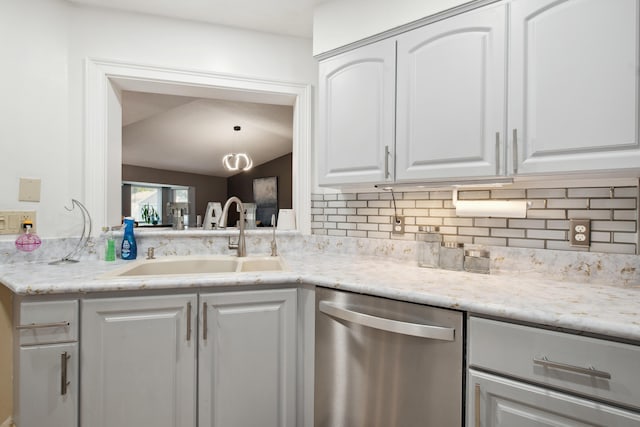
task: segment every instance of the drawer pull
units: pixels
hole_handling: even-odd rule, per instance
[[[70,381],[68,381],[68,360],[70,359],[71,355],[69,355],[67,351],[61,354],[61,390],[60,394],[63,396],[67,394],[68,388]]]
[[[191,340],[191,336],[192,330],[191,324],[192,320],[191,321],[192,313],[192,307],[191,302],[187,302],[187,325],[186,336],[186,340],[189,341]]]
[[[540,358],[536,357],[533,358],[533,363],[544,367],[549,368],[584,374],[589,376],[607,379],[611,379],[611,374],[607,372],[603,371],[597,370],[593,367],[583,367],[572,365],[562,363],[549,360],[546,356]]]
[[[475,415],[475,422],[474,426],[477,427],[481,427],[481,420],[480,416],[481,406],[481,391],[480,384],[475,384],[475,409],[474,407]]]
[[[206,341],[207,339],[207,303],[203,301],[202,313],[203,333],[203,340]]]
[[[18,325],[17,324],[16,329],[20,330],[25,329],[35,329],[44,328],[65,327],[69,327],[71,322],[67,321],[60,321],[62,322],[42,323],[34,323],[23,325]]]

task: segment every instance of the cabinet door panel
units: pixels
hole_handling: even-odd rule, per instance
[[[206,340],[201,333],[199,353],[199,426],[288,427],[295,426],[296,404],[296,336],[295,327],[297,296],[296,289],[264,291],[248,291],[205,295],[201,297],[201,308],[206,311],[206,332]]]
[[[561,1],[554,0],[536,1],[517,0],[512,3],[510,17],[511,22],[509,112],[509,128],[518,130],[518,173],[555,172],[640,167],[640,148],[638,142],[638,91],[639,48],[638,31],[639,13],[637,0],[615,0],[611,1],[589,0]]]
[[[475,418],[479,416],[479,425],[483,427],[542,427],[547,426],[552,427],[567,426],[565,427],[593,426],[607,427],[611,426],[624,427],[638,426],[640,422],[640,414],[620,409],[607,405],[556,392],[550,390],[471,370],[469,375],[468,390],[467,426],[478,425]],[[475,413],[479,407],[480,413]]]
[[[391,170],[386,167],[385,146],[392,152],[394,143],[395,93],[395,41],[386,40],[321,62],[319,68],[319,106],[319,135],[320,141],[318,153],[319,184],[342,184],[372,182],[381,182],[387,180],[386,171],[391,177]]]
[[[500,175],[497,156],[501,154],[496,142],[496,134],[504,129],[505,51],[505,8],[493,6],[449,19],[410,32],[398,38],[398,67],[396,173],[397,180],[411,180]]]
[[[135,426],[174,427],[195,426],[195,397],[196,361],[194,340],[196,336],[195,322],[196,296],[163,296],[91,300],[83,302],[82,313],[82,342],[83,346],[82,369],[83,398],[81,404],[82,424],[92,426]],[[191,303],[191,336],[188,336],[188,303]]]
[[[77,426],[79,385],[78,380],[78,343],[73,343],[36,346],[22,346],[19,351],[18,391],[17,402],[16,425],[23,427],[72,427]],[[63,364],[66,364],[67,378],[68,385],[65,394],[62,394]],[[64,362],[61,356],[65,353],[70,357]]]

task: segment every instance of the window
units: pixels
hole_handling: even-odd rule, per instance
[[[130,182],[123,182],[123,209],[122,216],[131,216],[141,225],[171,225],[171,218],[167,216],[166,208],[167,203],[187,203],[191,209],[193,202],[189,196],[190,191],[189,187],[170,185]]]

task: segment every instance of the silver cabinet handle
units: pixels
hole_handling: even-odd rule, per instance
[[[518,146],[517,133],[517,129],[513,129],[513,173],[517,175],[518,169]]]
[[[496,175],[500,175],[500,146],[501,148],[500,139],[500,132],[496,132],[495,137],[495,152],[496,152],[495,156],[496,166]]]
[[[191,302],[187,302],[187,323],[186,340],[189,341],[191,340],[191,315],[192,309]]]
[[[67,375],[68,367],[68,360],[70,359],[71,355],[69,355],[67,351],[61,354],[61,390],[60,392],[62,396],[66,395],[70,384],[68,380],[68,373]]]
[[[543,356],[539,358],[534,356],[533,363],[548,368],[584,374],[589,376],[607,379],[611,379],[611,374],[607,372],[598,370],[592,367],[583,367],[552,361]]]
[[[207,306],[206,302],[203,302],[202,311],[202,315],[203,335],[203,340],[206,341],[207,339]]]
[[[424,338],[450,341],[454,341],[455,329],[451,328],[404,322],[369,315],[346,309],[327,301],[320,301],[318,310],[332,317],[369,327],[385,331]]]
[[[385,175],[385,179],[387,179],[390,177],[389,162],[390,153],[389,146],[385,146],[385,167],[384,171]]]
[[[65,327],[69,327],[71,322],[67,321],[60,321],[62,322],[42,323],[34,323],[23,325],[18,325],[17,324],[16,329],[20,330],[25,329],[33,329],[46,328]]]
[[[480,400],[481,396],[481,391],[480,384],[475,384],[475,398],[474,402],[475,420],[475,427],[480,427],[481,425],[481,418],[480,416],[481,404]]]

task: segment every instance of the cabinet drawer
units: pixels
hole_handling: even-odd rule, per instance
[[[473,317],[469,319],[469,365],[546,385],[600,399],[640,408],[640,347],[599,339],[479,318]]]
[[[30,345],[60,342],[66,342],[77,341],[78,333],[78,300],[73,300],[69,301],[55,301],[21,302],[15,324],[18,336],[19,345]]]

